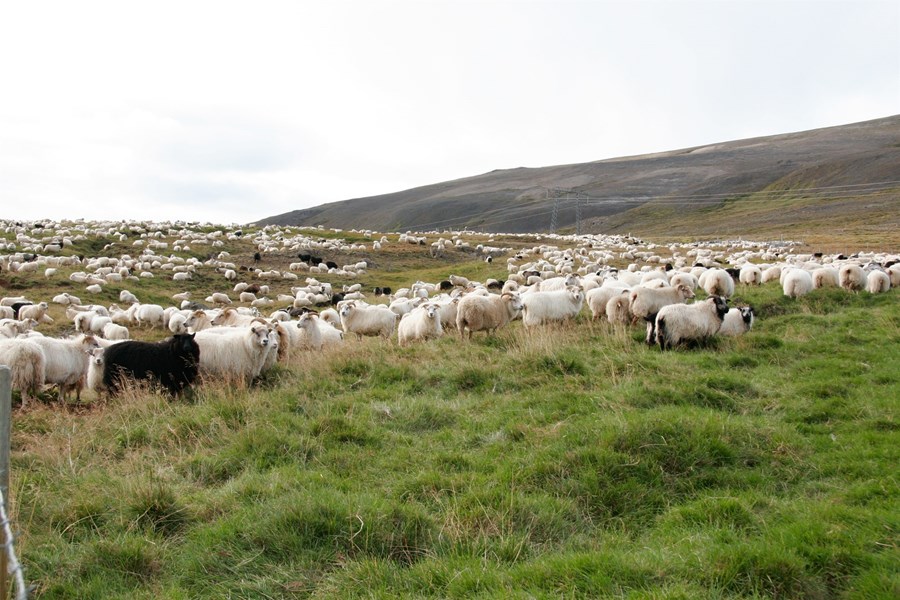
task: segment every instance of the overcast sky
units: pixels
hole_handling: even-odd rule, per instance
[[[699,1],[418,1],[94,2],[58,2],[5,2],[0,16],[0,218],[179,219],[238,224],[321,203],[391,192],[504,168],[576,163],[856,122],[900,113],[900,0]]]

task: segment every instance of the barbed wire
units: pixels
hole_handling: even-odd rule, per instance
[[[2,489],[0,489],[0,522],[6,541],[2,546],[3,551],[6,552],[8,561],[7,570],[8,574],[13,575],[13,581],[15,582],[16,592],[14,596],[15,600],[27,600],[28,594],[28,590],[25,584],[23,568],[16,555],[14,544],[14,537],[11,527],[11,522],[7,516],[6,509],[6,501],[3,495]]]

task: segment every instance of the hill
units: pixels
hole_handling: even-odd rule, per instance
[[[893,235],[898,228],[897,203],[900,195],[900,114],[867,122],[581,164],[499,170],[475,176],[382,195],[335,202],[261,219],[257,224],[302,225],[383,230],[467,229],[513,233],[550,231],[555,203],[557,207],[557,230],[597,233],[623,233],[704,236],[776,233],[806,235],[832,231],[839,214],[844,235]],[[562,188],[571,192],[562,194],[549,191]]]

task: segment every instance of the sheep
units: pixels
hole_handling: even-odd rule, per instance
[[[22,339],[0,339],[0,365],[8,366],[11,373],[11,388],[20,392],[22,409],[26,406],[27,401],[35,399],[45,382],[45,356],[41,347],[32,340]]]
[[[783,295],[793,298],[797,298],[810,293],[813,289],[813,282],[811,274],[806,270],[798,268],[792,268],[784,271],[782,285],[783,291]]]
[[[363,335],[372,336],[379,335],[386,339],[392,336],[399,315],[382,305],[364,307],[358,304],[358,301],[347,301],[339,310],[342,326],[345,333],[355,333],[358,339],[362,339]]]
[[[671,276],[669,280],[670,285],[673,287],[680,285],[687,285],[694,293],[699,286],[699,283],[696,276],[690,273],[679,272]]]
[[[685,341],[705,339],[714,335],[720,330],[725,316],[729,311],[725,297],[713,295],[702,301],[690,305],[680,304],[674,304],[661,308],[657,315],[655,324],[656,340],[663,351]]]
[[[140,302],[134,294],[127,290],[121,290],[119,296],[119,302],[126,304],[135,304]]]
[[[101,334],[106,340],[126,340],[130,339],[130,332],[126,327],[110,322],[108,322],[102,327]]]
[[[300,316],[296,324],[296,328],[302,331],[303,335],[303,345],[314,350],[321,350],[323,345],[323,338],[319,323],[320,318],[318,314],[313,312],[307,312]]]
[[[606,308],[609,301],[612,297],[622,294],[624,292],[630,292],[631,288],[615,281],[615,284],[606,285],[605,284],[600,287],[592,289],[586,292],[586,301],[590,310],[592,315],[592,319],[596,320],[606,314]]]
[[[411,311],[423,302],[423,298],[415,297],[417,298],[403,299],[397,299],[391,302],[388,307],[394,313],[401,317]]]
[[[414,340],[424,340],[440,338],[443,334],[440,315],[440,306],[436,303],[431,302],[420,305],[401,318],[397,328],[399,346],[404,347]]]
[[[254,315],[242,314],[237,309],[230,307],[226,308],[214,318],[210,321],[212,326],[230,326],[234,327],[239,326],[250,326],[256,317]]]
[[[773,266],[766,269],[762,272],[761,283],[765,284],[771,281],[781,280],[782,270],[780,266]]]
[[[251,382],[259,375],[263,368],[269,345],[269,327],[258,323],[248,327],[222,327],[207,329],[195,334],[195,340],[200,350],[199,368],[202,375],[212,377],[221,378],[246,384]]]
[[[186,333],[188,328],[186,324],[190,314],[185,314],[182,312],[174,312],[169,318],[167,327],[173,334]]]
[[[630,295],[627,290],[609,299],[605,308],[605,314],[607,319],[610,324],[618,324],[627,325],[634,320],[634,314],[631,312]]]
[[[723,269],[714,268],[706,271],[700,276],[699,281],[700,286],[711,296],[719,295],[728,298],[734,294],[734,281],[729,273]]]
[[[739,270],[739,282],[745,285],[760,285],[762,282],[762,271],[758,266],[751,264],[746,264]]]
[[[232,302],[230,298],[224,293],[217,292],[212,294],[207,298],[207,302],[210,302],[216,304],[231,304]]]
[[[523,324],[528,327],[554,321],[565,321],[576,317],[580,312],[584,302],[584,294],[580,286],[572,285],[561,290],[547,291],[540,291],[527,294],[522,297],[523,309]]]
[[[678,286],[655,289],[639,286],[630,291],[629,298],[632,312],[635,318],[642,318],[648,320],[653,319],[661,307],[671,304],[684,303],[687,299],[694,298],[694,293],[687,285],[679,284]]]
[[[31,339],[43,350],[45,358],[45,384],[56,384],[58,388],[58,401],[64,402],[69,391],[74,390],[76,394],[76,400],[80,400],[80,395],[88,367],[88,353],[93,349],[100,346],[92,334],[83,334],[69,339],[61,339],[46,337],[36,337]]]
[[[53,297],[52,302],[66,306],[73,304],[81,304],[81,300],[78,298],[65,292]]]
[[[20,320],[32,319],[40,323],[52,323],[53,319],[46,314],[49,307],[46,302],[41,302],[38,304],[33,304],[25,306],[19,309],[17,318]]]
[[[848,291],[858,292],[862,290],[866,285],[867,278],[865,273],[862,268],[857,265],[851,264],[844,264],[839,271],[839,283],[841,287]]]
[[[194,338],[196,334],[177,334],[160,342],[124,341],[107,347],[104,353],[103,387],[115,395],[126,380],[144,380],[162,385],[172,396],[178,396],[195,382],[199,372],[200,349]]]
[[[814,289],[817,289],[825,287],[838,287],[839,283],[838,270],[832,267],[824,267],[813,270],[811,274],[813,282]]]
[[[137,307],[134,313],[134,317],[139,325],[150,323],[151,328],[155,329],[157,325],[164,327],[165,325],[164,316],[165,312],[162,306],[154,304],[131,305]]]
[[[103,376],[105,361],[105,348],[100,347],[92,350],[89,356],[89,364],[86,379],[86,387],[99,395],[105,390],[103,383]]]
[[[471,340],[473,333],[477,331],[486,331],[490,335],[516,317],[523,308],[521,297],[515,293],[504,293],[506,294],[483,296],[475,294],[468,294],[460,299],[457,309],[457,318],[456,325],[461,337],[465,340],[465,332],[468,331],[468,339]]]
[[[732,308],[726,313],[721,326],[718,332],[719,335],[734,336],[739,336],[749,331],[752,327],[755,320],[755,313],[752,307],[746,306],[738,308]]]
[[[900,287],[900,264],[894,264],[886,269],[890,279],[891,287]]]
[[[185,329],[188,329],[194,332],[198,332],[213,327],[211,318],[207,312],[203,310],[196,310],[188,316],[184,324]]]
[[[891,283],[890,276],[882,270],[874,270],[869,272],[866,279],[866,291],[869,293],[884,293],[889,291],[891,287]]]

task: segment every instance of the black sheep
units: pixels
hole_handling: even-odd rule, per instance
[[[123,380],[147,380],[160,383],[173,396],[179,395],[185,388],[190,386],[197,379],[200,351],[199,346],[194,340],[194,334],[178,334],[157,343],[137,341],[126,341],[111,345],[104,351],[104,364],[103,382],[113,395]]]

